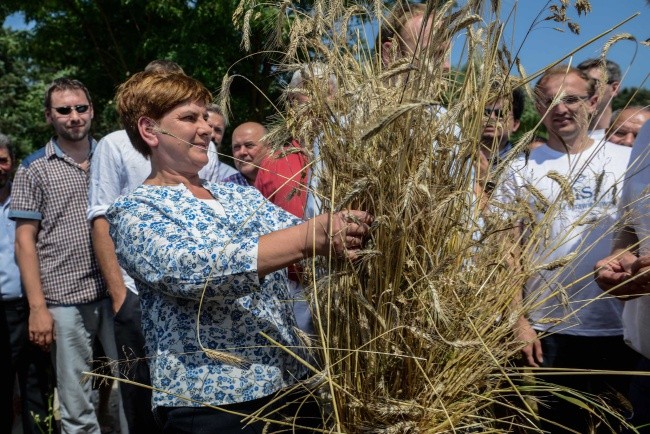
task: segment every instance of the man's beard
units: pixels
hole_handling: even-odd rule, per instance
[[[80,129],[76,129],[75,132],[71,132],[70,130],[63,128],[58,131],[57,130],[58,136],[68,141],[75,142],[79,141],[85,138],[88,134],[90,127],[86,124]]]

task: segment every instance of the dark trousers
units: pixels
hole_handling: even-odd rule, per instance
[[[0,428],[0,432],[11,433],[14,420],[14,405],[13,396],[15,380],[17,377],[22,403],[22,422],[24,433],[28,434],[44,432],[48,432],[45,420],[49,412],[48,400],[53,396],[54,384],[53,372],[50,355],[44,352],[29,341],[28,327],[29,313],[29,307],[26,299],[0,302],[0,359],[2,363],[0,367]],[[37,425],[34,420],[33,413],[40,419],[41,423]],[[55,427],[55,422],[51,419],[51,425]]]
[[[604,337],[588,337],[559,334],[551,334],[541,339],[545,367],[624,371],[634,370],[639,355],[625,344],[622,336]],[[610,428],[595,418],[586,410],[568,401],[554,395],[544,395],[539,408],[540,417],[556,422],[556,424],[542,422],[540,427],[552,433],[560,433],[571,432],[557,424],[581,433],[589,433],[591,428],[596,427],[595,432],[611,432]],[[569,374],[540,376],[540,380],[607,399],[608,403],[618,410],[625,412],[616,397],[616,392],[627,398],[629,387],[629,375],[597,375],[580,373],[573,375]],[[617,431],[617,421],[612,418],[607,419]],[[559,389],[558,393],[567,396],[574,396]]]
[[[122,306],[114,318],[114,328],[116,344],[120,361],[120,377],[146,385],[152,385],[144,347],[145,342],[141,326],[141,310],[138,296],[127,289],[127,296]],[[150,389],[143,387],[120,382],[120,389],[122,402],[130,434],[155,432],[156,426],[151,407],[152,399],[152,393]]]
[[[632,376],[630,380],[630,398],[633,408],[633,414],[629,422],[636,427],[640,434],[650,434],[650,376],[645,375],[643,376]],[[650,359],[639,355],[639,360],[635,369],[637,371],[641,371],[650,372]]]
[[[157,407],[155,413],[164,434],[261,434],[278,432],[307,434],[313,433],[313,429],[295,429],[291,426],[258,421],[246,424],[250,419],[243,421],[244,417],[227,413],[223,411],[205,407]],[[321,426],[320,411],[314,400],[300,392],[296,392],[287,397],[279,398],[272,396],[245,402],[221,406],[220,408],[242,414],[249,415],[264,407],[262,415],[271,421],[282,420],[288,423],[302,426],[317,427]]]

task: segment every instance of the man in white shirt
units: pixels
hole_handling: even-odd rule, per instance
[[[537,107],[550,134],[547,143],[531,151],[529,157],[521,156],[507,169],[497,197],[505,202],[526,201],[534,215],[528,221],[521,221],[523,235],[542,227],[549,232],[543,237],[538,233],[539,242],[534,248],[531,267],[541,267],[530,278],[522,290],[524,310],[515,327],[515,335],[526,344],[522,351],[529,366],[568,369],[628,370],[633,365],[634,356],[623,342],[620,301],[604,295],[589,276],[596,260],[609,252],[611,240],[611,227],[618,220],[617,204],[630,150],[607,142],[597,142],[588,136],[587,126],[597,107],[595,83],[579,70],[561,65],[547,71],[536,85]],[[587,432],[592,421],[590,413],[564,400],[548,396],[540,407],[541,428],[554,432],[567,432],[546,420],[550,420],[576,432]],[[613,388],[625,392],[627,387],[622,376],[580,375],[543,376],[543,380],[588,393],[606,395]],[[562,260],[575,254],[575,258],[564,266],[546,268],[542,265]]]
[[[641,355],[634,371],[650,372],[650,286],[650,217],[650,154],[650,121],[646,121],[633,145],[620,204],[623,215],[622,222],[615,236],[612,254],[596,264],[596,279],[602,289],[625,300],[623,319],[625,342]],[[650,433],[650,376],[632,376],[629,397],[633,407],[633,415],[630,421],[643,434]]]
[[[589,131],[589,135],[596,142],[605,141],[605,131],[610,127],[612,119],[612,100],[618,94],[622,77],[620,68],[618,64],[610,60],[603,61],[601,58],[594,58],[583,61],[576,67],[596,82],[596,92],[598,99],[597,109],[590,122]]]

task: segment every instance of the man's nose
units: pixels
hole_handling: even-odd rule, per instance
[[[623,141],[624,144],[631,147],[633,145],[636,138],[634,134],[635,133],[629,132],[624,136]]]
[[[451,68],[451,63],[449,57],[450,56],[445,56],[443,64],[443,71],[445,72],[449,72]]]
[[[80,118],[80,114],[74,109],[72,109],[69,115],[69,118],[72,120],[79,120]]]

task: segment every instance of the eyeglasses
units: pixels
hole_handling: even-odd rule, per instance
[[[588,95],[579,96],[577,95],[567,95],[558,99],[558,104],[561,103],[567,106],[574,106],[578,104],[583,101],[589,100],[591,97]],[[545,107],[550,107],[554,100],[553,98],[550,98],[539,101]]]
[[[504,110],[500,108],[492,108],[486,107],[484,110],[484,115],[489,118],[493,115],[498,119],[502,117],[504,114]]]
[[[53,107],[54,110],[58,113],[62,115],[69,115],[74,109],[78,114],[82,114],[86,112],[87,112],[90,106],[88,105],[77,105],[73,106],[69,106]]]

